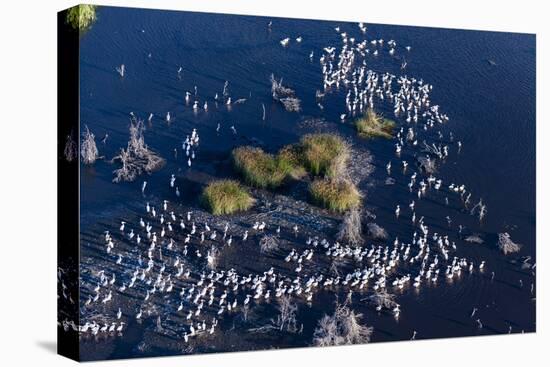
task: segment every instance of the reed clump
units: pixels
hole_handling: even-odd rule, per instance
[[[350,150],[348,144],[339,136],[335,134],[325,133],[319,133],[317,134],[308,134],[302,137],[300,143],[302,154],[302,161],[306,169],[314,176],[324,176],[335,177],[341,175],[345,169],[346,162],[349,158]]]
[[[321,176],[338,177],[345,174],[347,160],[349,159],[349,146],[342,138],[335,134],[322,133],[324,134],[309,134],[304,136],[299,143],[285,146],[275,155],[267,153],[260,148],[249,146],[236,147],[231,154],[234,166],[242,175],[247,184],[261,188],[276,188],[282,185],[289,178],[299,179],[304,177],[308,172],[314,176]]]
[[[309,189],[313,202],[329,210],[342,213],[350,209],[359,207],[361,202],[361,195],[354,184],[350,180],[344,179],[338,180],[336,179],[327,178],[323,179],[317,179],[312,182]]]
[[[260,148],[248,146],[243,146],[233,150],[232,155],[233,163],[236,169],[240,172],[247,184],[261,188],[275,189],[283,184],[292,170],[292,168],[288,161],[277,156],[265,152]]]
[[[361,201],[361,195],[356,187],[349,177],[348,164],[350,153],[350,147],[339,135],[328,133],[319,133],[304,135],[298,143],[285,146],[276,154],[268,154],[260,148],[249,146],[243,146],[233,149],[232,158],[234,166],[248,185],[261,188],[274,189],[281,186],[290,179],[301,179],[309,174],[313,177],[313,181],[310,185],[309,190],[314,203],[333,211],[344,212],[352,208],[357,208]]]
[[[391,120],[385,118],[378,114],[372,109],[368,109],[364,116],[355,121],[355,126],[358,133],[361,137],[368,138],[375,138],[379,137],[389,139],[393,138],[393,131],[395,126],[395,122]]]
[[[289,168],[289,176],[297,180],[302,178],[308,174],[303,164],[302,151],[302,147],[298,144],[291,144],[286,146],[285,146],[280,150],[278,154],[278,158],[283,164]]]
[[[215,215],[232,214],[250,209],[254,203],[254,200],[247,190],[240,185],[237,181],[231,180],[220,180],[212,182],[204,189],[201,200],[206,209]]]

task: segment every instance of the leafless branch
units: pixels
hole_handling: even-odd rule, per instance
[[[260,240],[260,248],[261,252],[267,252],[272,251],[278,248],[279,245],[276,237],[272,235],[264,235]]]
[[[64,150],[64,155],[65,159],[69,162],[71,162],[77,158],[78,152],[78,148],[73,136],[72,132],[71,134],[67,135]]]
[[[270,79],[272,86],[272,93],[273,99],[282,103],[286,110],[290,112],[297,112],[301,111],[301,103],[300,99],[295,96],[295,91],[282,85],[282,77],[278,82],[272,73]]]
[[[95,136],[90,131],[86,125],[83,135],[83,139],[81,147],[81,158],[84,164],[93,164],[98,157],[98,150],[95,141]]]
[[[280,311],[275,324],[281,332],[283,330],[294,333],[298,331],[296,316],[297,309],[298,309],[297,305],[291,302],[291,297],[288,295],[284,295],[279,298],[278,309]]]
[[[314,332],[313,344],[317,346],[327,346],[365,343],[369,342],[373,331],[372,327],[359,324],[363,314],[357,314],[347,306],[337,304],[336,309],[333,315],[325,315],[319,322],[318,326]]]
[[[504,233],[499,233],[498,236],[498,246],[501,251],[506,255],[520,251],[521,247],[521,245],[513,242],[511,239],[510,235],[506,232]]]
[[[386,230],[377,224],[373,222],[367,224],[368,231],[370,236],[375,239],[378,239],[383,240],[388,238],[388,234]]]
[[[130,134],[130,139],[126,149],[121,149],[119,155],[115,156],[112,161],[120,161],[121,167],[112,172],[115,174],[113,182],[130,181],[134,180],[143,173],[150,173],[161,168],[165,162],[162,158],[148,148],[144,141],[143,132],[144,128],[143,121],[138,120],[133,117],[129,128]]]

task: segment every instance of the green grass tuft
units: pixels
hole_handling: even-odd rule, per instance
[[[358,119],[355,123],[356,129],[358,133],[361,137],[368,138],[373,138],[380,137],[390,139],[393,137],[393,130],[395,126],[395,122],[391,120],[384,118],[378,114],[372,109],[368,109],[366,113],[362,118]]]
[[[302,161],[308,171],[315,176],[323,176],[336,177],[344,166],[349,156],[349,148],[345,141],[336,134],[321,133],[319,134],[310,134],[303,136],[300,143],[302,152]]]
[[[235,148],[232,153],[232,158],[234,166],[248,185],[261,188],[274,189],[281,186],[290,178],[300,180],[309,173],[314,176],[337,178],[347,177],[347,164],[350,153],[349,145],[339,136],[335,134],[323,133],[321,134],[311,134],[303,136],[299,143],[285,146],[276,155],[268,154],[260,148],[245,146]]]
[[[91,5],[81,4],[69,9],[68,8],[66,20],[69,25],[70,25],[76,30],[82,31],[90,27],[92,23],[96,20],[96,13],[97,5]]]
[[[250,196],[246,189],[241,186],[237,181],[231,180],[218,180],[210,183],[204,190],[201,199],[203,204],[212,214],[217,215],[230,214],[250,209],[254,203],[254,198]]]
[[[242,175],[247,184],[257,187],[274,189],[282,185],[290,174],[293,168],[290,161],[274,156],[263,151],[262,149],[248,146],[244,146],[234,149],[232,155],[234,166]]]
[[[315,203],[332,211],[339,212],[344,212],[349,209],[358,207],[361,202],[361,195],[353,183],[348,180],[339,180],[324,178],[326,179],[318,179],[312,182],[309,189],[311,197]]]
[[[302,148],[299,144],[289,144],[291,145],[284,146],[279,152],[277,156],[281,164],[287,166],[289,169],[289,176],[294,179],[298,180],[302,178],[307,175],[307,171],[303,165]]]

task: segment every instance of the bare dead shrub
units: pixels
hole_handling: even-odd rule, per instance
[[[77,158],[78,152],[78,148],[73,136],[72,132],[71,134],[67,135],[64,150],[64,155],[65,159],[69,162],[71,162]]]
[[[264,235],[260,240],[260,248],[261,252],[269,252],[274,250],[278,248],[280,246],[276,237],[272,235]]]
[[[368,233],[372,238],[377,239],[383,240],[388,238],[388,234],[386,230],[377,224],[373,222],[367,224]]]
[[[429,157],[431,156],[422,156],[417,158],[418,165],[420,169],[424,171],[426,173],[431,174],[435,172],[436,170],[436,160],[431,158]]]
[[[298,308],[296,304],[291,302],[291,296],[287,295],[282,295],[278,300],[278,309],[279,313],[275,324],[279,329],[281,331],[286,331],[294,333],[298,331],[296,316],[296,313]]]
[[[338,240],[342,241],[346,241],[352,245],[357,245],[361,243],[363,239],[362,236],[361,209],[357,208],[353,208],[347,212],[340,226],[339,231],[337,235]]]
[[[317,346],[328,346],[367,343],[369,342],[373,331],[372,327],[359,324],[363,314],[356,313],[347,306],[337,304],[333,316],[326,315],[319,321],[318,326],[314,331],[313,344]]]
[[[521,247],[521,245],[513,242],[511,239],[510,235],[506,232],[504,233],[499,233],[498,236],[498,246],[501,251],[506,255],[520,251]]]
[[[371,302],[377,307],[389,309],[393,309],[397,304],[395,300],[395,295],[391,294],[384,290],[380,291],[378,291],[369,296],[367,299]]]
[[[93,164],[97,160],[98,156],[98,150],[95,141],[95,136],[90,131],[86,125],[83,135],[83,139],[81,147],[81,158],[84,164]]]
[[[433,142],[432,145],[428,145],[425,140],[424,142],[423,140],[423,147],[422,145],[421,151],[429,154],[434,155],[441,159],[445,156],[443,149],[441,146],[436,146]]]
[[[148,148],[144,141],[143,132],[144,128],[143,121],[139,120],[133,117],[129,128],[130,134],[130,139],[126,149],[121,149],[120,153],[112,159],[112,162],[117,161],[121,162],[121,167],[113,171],[115,176],[112,182],[130,181],[134,181],[137,177],[143,173],[150,173],[161,168],[165,161],[159,156]]]
[[[273,99],[279,102],[284,106],[287,111],[292,112],[297,112],[301,111],[301,103],[300,99],[295,96],[295,91],[282,85],[282,79],[276,80],[273,73],[270,78]]]

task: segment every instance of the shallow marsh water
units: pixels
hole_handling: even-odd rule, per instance
[[[105,230],[118,228],[120,218],[138,218],[145,201],[160,203],[165,198],[185,208],[196,206],[201,187],[212,178],[234,176],[227,158],[233,146],[254,143],[273,153],[285,144],[296,142],[303,133],[318,130],[299,123],[305,118],[325,118],[328,129],[339,132],[356,146],[371,153],[374,172],[359,186],[366,191],[365,204],[392,238],[409,238],[414,230],[407,215],[396,221],[394,207],[411,201],[407,186],[411,171],[402,175],[399,160],[412,158],[417,153],[406,148],[398,160],[395,156],[393,141],[357,139],[352,125],[338,122],[343,108],[343,95],[327,95],[320,111],[314,93],[323,86],[318,59],[324,46],[340,45],[342,39],[333,29],[337,26],[351,35],[361,36],[356,23],[284,19],[100,7],[97,21],[81,38],[81,121],[96,134],[100,154],[108,158],[81,170],[81,230],[83,241],[93,242]],[[488,263],[486,272],[463,275],[459,281],[405,290],[397,297],[403,311],[397,322],[391,314],[380,313],[358,301],[353,308],[364,314],[364,322],[375,327],[372,342],[408,340],[416,329],[418,339],[496,334],[535,330],[535,303],[528,287],[535,281],[530,270],[522,270],[518,258],[529,255],[535,264],[535,36],[517,34],[378,25],[368,23],[367,39],[395,39],[399,46],[393,58],[386,53],[370,60],[368,67],[374,70],[421,78],[434,86],[431,97],[451,118],[441,131],[447,136],[450,131],[464,145],[459,153],[455,146],[436,174],[447,182],[464,184],[487,204],[488,214],[481,227],[477,219],[464,212],[448,193],[439,192],[417,202],[418,209],[432,229],[447,233],[457,244],[457,255]],[[334,292],[324,291],[317,295],[312,306],[300,305],[299,322],[304,324],[302,334],[249,334],[246,328],[232,328],[233,319],[222,322],[224,332],[195,347],[194,352],[215,352],[310,345],[315,326],[322,315],[333,311]],[[85,359],[112,358],[186,353],[180,340],[154,334],[154,319],[139,324],[131,320],[123,336],[97,341],[83,338],[82,349]],[[130,110],[145,121],[151,112],[154,116],[145,133],[146,143],[168,161],[164,169],[131,183],[112,184],[114,166],[108,162],[127,142]],[[273,72],[303,100],[302,113],[287,113],[271,97],[269,77]],[[253,269],[263,261],[258,250],[245,248],[227,253],[227,265]],[[192,167],[188,169],[181,148],[176,159],[173,152],[195,127],[202,138]],[[508,230],[515,241],[524,245],[518,255],[503,256],[496,247],[496,234]],[[481,233],[486,241],[480,245],[463,242],[444,219],[448,215],[474,233]],[[244,104],[215,107],[213,96],[221,91],[227,79],[232,99],[247,98]],[[208,100],[210,110],[195,112],[183,99],[197,85],[199,101]],[[255,312],[259,321],[273,316],[273,306],[263,305]],[[168,184],[171,173],[177,174],[181,197],[177,199]],[[282,38],[302,36],[303,42],[284,48],[278,43]],[[395,163],[391,173],[396,185],[383,185],[387,176],[385,165],[391,159]],[[328,237],[333,236],[339,218],[327,214]],[[82,256],[101,263],[101,256],[86,248]],[[114,69],[122,63],[127,69],[122,79]],[[143,180],[149,181],[145,199],[140,191]],[[168,125],[163,118],[169,110],[173,121]],[[408,64],[404,73],[400,68],[403,56]],[[105,145],[98,141],[106,133],[110,134]],[[266,107],[266,121],[262,121],[262,102]],[[391,105],[381,109],[391,117]],[[480,330],[475,319],[480,318],[485,326]],[[478,308],[476,318],[469,317],[474,307]],[[444,204],[445,195],[450,197],[449,207]],[[229,128],[234,124],[238,134],[234,135]],[[221,132],[216,134],[216,124],[221,123]],[[315,54],[313,62],[308,58],[311,51]],[[270,31],[266,23],[274,21]],[[145,339],[147,347],[139,348]]]

